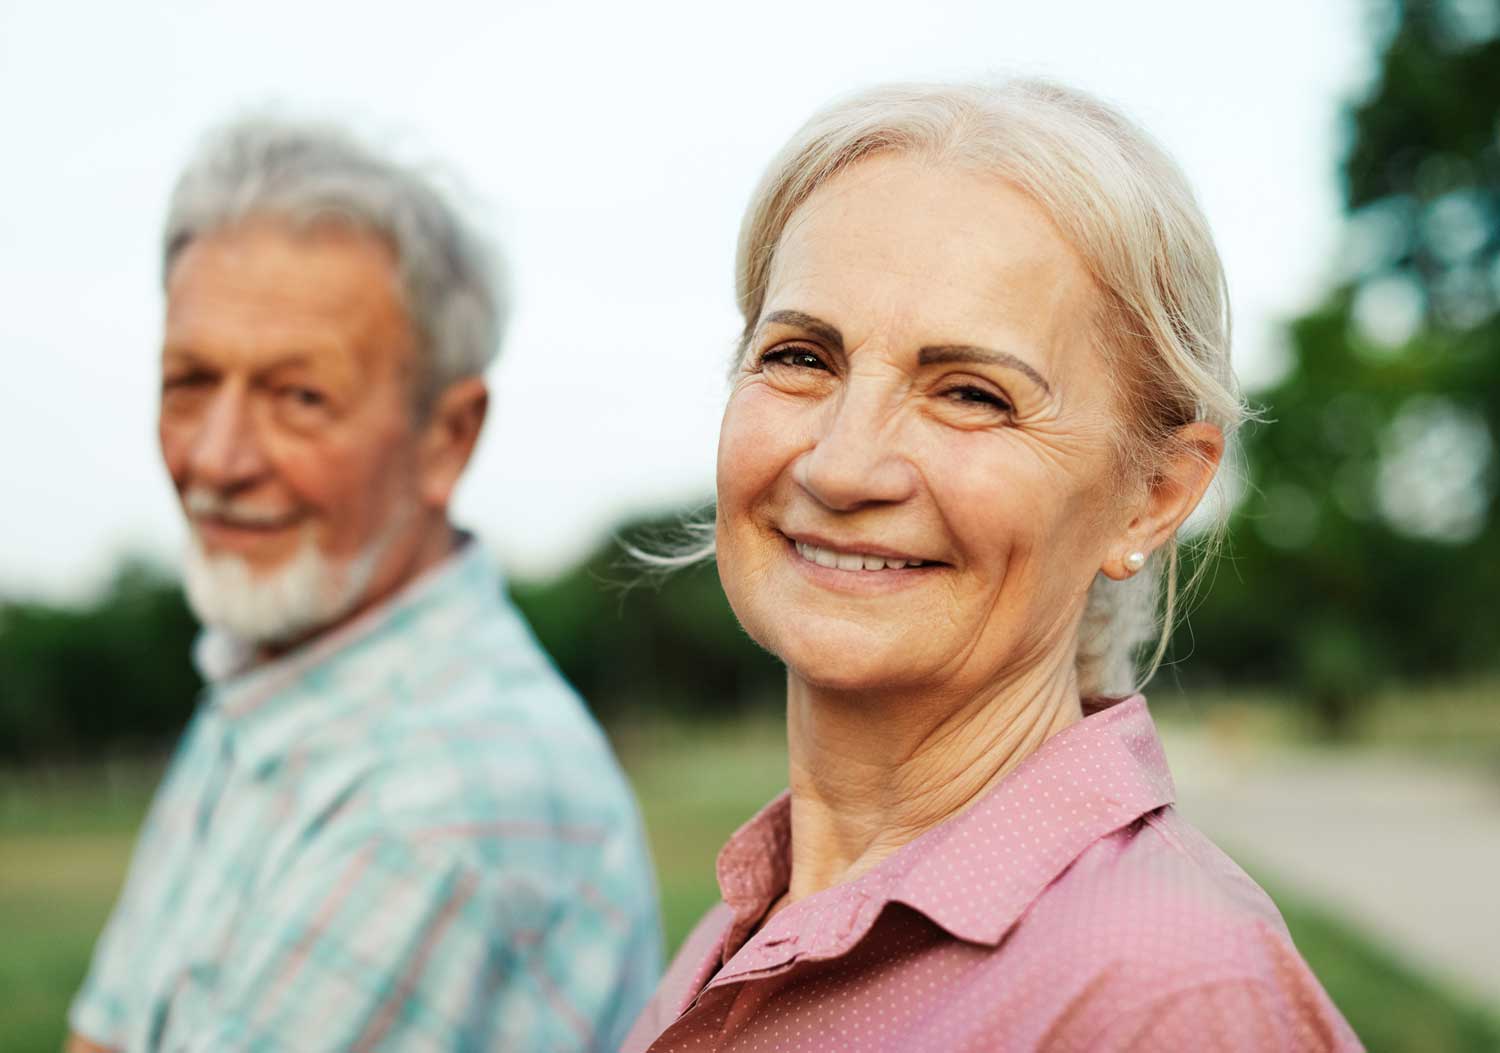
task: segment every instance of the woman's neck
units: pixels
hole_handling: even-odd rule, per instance
[[[1082,717],[1076,679],[1069,661],[999,685],[971,698],[938,700],[930,696],[858,697],[822,691],[790,676],[788,696],[788,731],[792,817],[792,871],[787,903],[860,876],[915,837],[966,810],[1047,739]]]

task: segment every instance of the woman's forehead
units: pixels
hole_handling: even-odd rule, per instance
[[[791,309],[824,318],[835,314],[847,337],[858,341],[861,327],[908,330],[915,340],[956,342],[1004,339],[1045,349],[1083,336],[1097,303],[1094,284],[1078,255],[1031,199],[999,179],[915,159],[880,157],[857,164],[816,191],[790,221],[778,247],[760,317]]]
[[[823,184],[794,212],[781,236],[778,254],[809,239],[820,240],[836,237],[846,243],[861,243],[868,252],[898,245],[903,253],[922,247],[944,253],[973,251],[986,244],[1005,251],[993,256],[993,262],[1004,263],[1025,258],[1036,264],[1084,267],[1044,209],[1030,196],[998,176],[965,167],[915,157],[882,155],[852,165]]]

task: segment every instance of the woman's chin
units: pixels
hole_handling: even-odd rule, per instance
[[[788,666],[790,675],[795,681],[826,695],[870,696],[896,689],[902,686],[891,677],[872,670],[840,668],[820,668],[804,669]]]
[[[890,639],[877,632],[845,631],[780,632],[776,639],[763,641],[764,645],[781,659],[794,679],[822,690],[833,692],[876,692],[896,689],[920,679],[919,671],[925,665],[905,641]]]

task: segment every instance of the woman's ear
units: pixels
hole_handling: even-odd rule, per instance
[[[487,413],[488,393],[484,380],[479,377],[468,377],[451,384],[442,391],[429,411],[419,439],[420,492],[424,503],[434,510],[446,510],[457,483],[473,452]]]
[[[1201,501],[1223,458],[1226,442],[1221,428],[1206,422],[1194,422],[1177,429],[1173,436],[1171,451],[1145,484],[1142,506],[1119,540],[1119,550],[1110,554],[1100,570],[1113,580],[1124,580],[1140,570],[1151,553],[1168,541]]]

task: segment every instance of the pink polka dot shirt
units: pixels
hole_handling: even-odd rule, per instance
[[[756,926],[789,886],[791,802],[783,794],[732,836],[717,860],[722,900],[693,931],[625,1043],[625,1053],[723,1051],[750,1053],[902,1053],[1033,1050],[1321,1051],[1363,1048],[1299,954],[1273,902],[1240,868],[1177,814],[1165,756],[1143,698],[1137,696],[1097,710],[1047,741],[972,808],[909,843],[860,878],[795,902]]]

